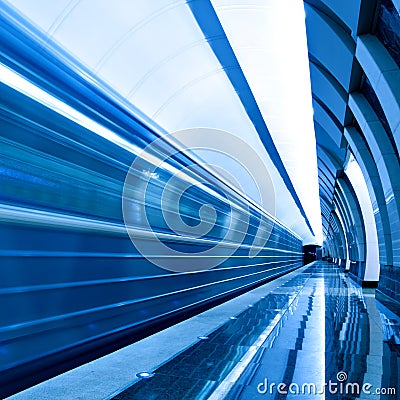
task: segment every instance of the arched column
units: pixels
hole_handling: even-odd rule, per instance
[[[380,262],[381,266],[388,265],[392,265],[393,261],[390,223],[381,180],[375,163],[364,137],[355,127],[349,127],[345,129],[345,136],[350,146],[351,150],[361,169],[367,186],[372,205],[373,205],[375,221],[377,229]]]
[[[364,278],[365,273],[366,251],[367,253],[366,245],[364,221],[356,194],[346,174],[343,174],[343,176],[337,180],[337,187],[335,199],[337,203],[343,203],[342,207],[346,215],[347,220],[346,235],[348,250],[348,257],[349,271],[357,281],[361,284]]]
[[[378,98],[387,119],[397,147],[397,151],[400,151],[400,70],[397,65],[383,45],[374,35],[364,35],[357,38],[356,57],[368,78],[375,93]]]
[[[400,193],[400,165],[390,141],[383,127],[376,114],[363,95],[359,93],[352,93],[349,99],[349,106],[355,117],[356,118],[370,150],[379,175],[383,190],[390,223],[391,237],[392,241],[393,265],[400,266],[400,209],[399,205]]]
[[[338,201],[337,197],[335,197],[334,202],[335,207],[334,211],[340,223],[342,231],[343,231],[344,253],[344,257],[343,262],[340,266],[344,268],[345,271],[349,271],[350,267],[350,257],[348,239],[348,226],[347,217],[345,212],[342,208],[342,204]]]
[[[366,243],[366,260],[365,271],[363,279],[363,283],[370,283],[376,285],[379,279],[380,270],[379,259],[379,253],[377,233],[371,200],[369,196],[367,187],[361,170],[356,160],[351,157],[347,166],[346,167],[345,172],[355,192],[361,211],[364,223]]]

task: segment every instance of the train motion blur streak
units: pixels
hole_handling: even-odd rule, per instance
[[[277,221],[263,212],[206,170],[194,167],[189,179],[210,182],[206,187],[200,185],[184,192],[180,200],[182,217],[191,226],[199,221],[199,209],[204,203],[211,204],[216,211],[216,224],[201,241],[184,234],[175,235],[168,228],[161,213],[160,192],[175,169],[180,169],[192,163],[188,155],[180,153],[163,164],[152,178],[145,206],[152,218],[152,227],[164,242],[193,254],[221,242],[226,232],[225,219],[235,219],[239,231],[244,218],[250,221],[245,227],[243,240],[232,256],[215,268],[174,273],[155,266],[135,249],[124,227],[121,203],[125,178],[136,152],[162,135],[163,131],[53,44],[49,44],[41,34],[3,5],[0,27],[1,102],[0,160],[0,222],[1,226],[0,255],[1,259],[0,282],[0,394],[7,395],[112,349],[135,340],[153,331],[273,277],[296,268],[302,264],[302,241]],[[267,243],[255,257],[249,257],[249,250],[259,227],[272,230]],[[152,240],[139,221],[134,231],[141,241]],[[38,94],[18,88],[17,81],[37,86]],[[176,263],[202,263],[198,257],[182,256]],[[162,154],[171,146],[166,140],[158,151]],[[230,201],[217,194],[227,191],[234,200]],[[40,93],[61,106],[57,110]],[[143,170],[143,179],[150,179]],[[153,155],[143,162],[150,163]]]

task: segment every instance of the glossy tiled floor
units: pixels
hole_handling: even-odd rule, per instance
[[[313,264],[298,275],[271,292],[267,293],[256,302],[205,338],[157,369],[152,377],[143,379],[116,396],[114,400],[137,399],[247,399],[351,399],[355,398],[374,399],[397,399],[396,395],[376,395],[377,391],[399,390],[400,346],[400,319],[375,299],[373,289],[361,289],[332,264],[319,262]]]

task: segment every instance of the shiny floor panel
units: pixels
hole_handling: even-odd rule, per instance
[[[362,289],[332,264],[317,262],[284,284],[261,297],[259,301],[253,304],[209,335],[153,372],[153,376],[141,380],[117,395],[114,399],[208,399],[225,398],[229,400],[266,399],[344,399],[365,398],[396,399],[399,388],[400,348],[400,317],[376,300],[374,289]]]

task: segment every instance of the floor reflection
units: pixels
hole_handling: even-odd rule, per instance
[[[215,389],[228,379],[230,373],[250,350],[256,353],[225,398],[229,399],[353,399],[357,398],[396,399],[396,394],[370,395],[382,387],[382,392],[391,388],[399,390],[400,331],[400,318],[376,300],[373,289],[361,289],[334,265],[318,261],[286,283],[265,296],[214,332],[156,370],[153,377],[141,380],[118,395],[113,399],[209,399]],[[283,315],[264,343],[254,346],[262,333],[275,321],[277,316]]]

